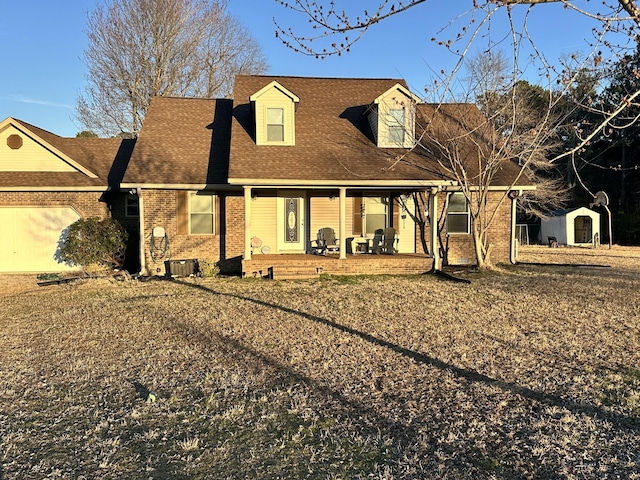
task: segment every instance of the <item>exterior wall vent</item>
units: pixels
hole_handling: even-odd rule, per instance
[[[12,134],[7,137],[7,145],[12,149],[16,150],[22,147],[23,143],[23,142],[22,138],[18,135],[16,134]]]

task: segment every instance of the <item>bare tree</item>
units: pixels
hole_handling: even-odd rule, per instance
[[[138,135],[151,98],[156,95],[205,97],[226,96],[231,93],[235,74],[263,73],[267,67],[264,55],[256,41],[226,9],[226,2],[213,0],[110,0],[100,5],[88,16],[88,45],[83,56],[88,69],[86,89],[77,99],[77,117],[86,129],[105,135]]]
[[[603,67],[635,47],[636,31],[640,24],[640,13],[637,0],[605,0],[601,2],[575,2],[571,0],[470,0],[459,3],[460,12],[452,11],[451,21],[440,30],[429,36],[458,59],[450,72],[441,71],[425,90],[431,97],[433,111],[423,116],[425,134],[415,147],[438,151],[441,166],[449,171],[471,206],[478,266],[490,266],[491,241],[488,230],[509,191],[515,191],[519,182],[537,185],[537,195],[525,195],[521,203],[534,212],[543,213],[541,199],[561,200],[563,189],[549,172],[562,162],[574,164],[575,157],[592,142],[625,110],[638,105],[640,90],[629,92],[615,104],[605,106],[591,104],[589,96],[575,95],[575,87],[585,72]],[[367,9],[344,1],[274,0],[285,7],[298,12],[308,20],[309,31],[284,28],[276,22],[276,32],[286,46],[304,54],[321,58],[348,52],[368,30],[391,16],[400,15],[421,5],[433,4],[435,0],[409,0],[405,1],[379,0]],[[574,55],[572,69],[550,63],[529,33],[528,20],[533,8],[540,9],[551,3],[562,4],[569,21],[571,14],[590,18],[596,27],[591,31],[592,37],[585,45],[587,52]],[[508,165],[515,166],[514,180],[497,203],[489,200],[490,185],[497,180],[500,170]],[[461,98],[459,88],[463,66],[470,63],[471,51],[481,49],[490,55],[477,60],[467,83],[466,97]],[[509,68],[498,78],[489,74],[496,67],[490,54],[500,48],[507,48],[511,58],[504,64]],[[523,72],[532,70],[523,64],[535,64],[548,95],[537,95],[535,87],[524,81]],[[481,107],[485,117],[453,110],[444,102],[453,99],[461,102],[458,108],[473,102]],[[574,118],[573,113],[580,108],[591,110],[598,121],[592,124],[568,125]],[[496,42],[486,32],[498,21],[507,33]],[[561,146],[558,137],[572,127],[573,144]],[[477,86],[494,84],[479,97]]]

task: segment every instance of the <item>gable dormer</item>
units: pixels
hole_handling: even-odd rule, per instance
[[[375,99],[367,111],[368,120],[379,148],[412,148],[415,144],[415,119],[416,105],[420,99],[398,83]]]
[[[276,81],[274,81],[249,97],[254,114],[255,126],[255,139],[257,145],[274,145],[291,146],[295,145],[295,112],[300,99]]]

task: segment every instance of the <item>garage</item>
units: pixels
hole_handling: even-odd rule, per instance
[[[57,253],[62,232],[71,224],[81,217],[72,207],[66,206],[58,207],[0,207],[0,225],[2,225],[2,234],[0,238],[0,272],[58,272],[72,268],[62,263],[57,258]]]

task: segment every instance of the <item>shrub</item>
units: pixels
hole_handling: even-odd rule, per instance
[[[122,268],[128,235],[123,226],[115,220],[111,219],[100,220],[97,216],[85,219],[81,219],[70,225],[59,253],[64,261],[85,267],[94,264],[109,268]]]

